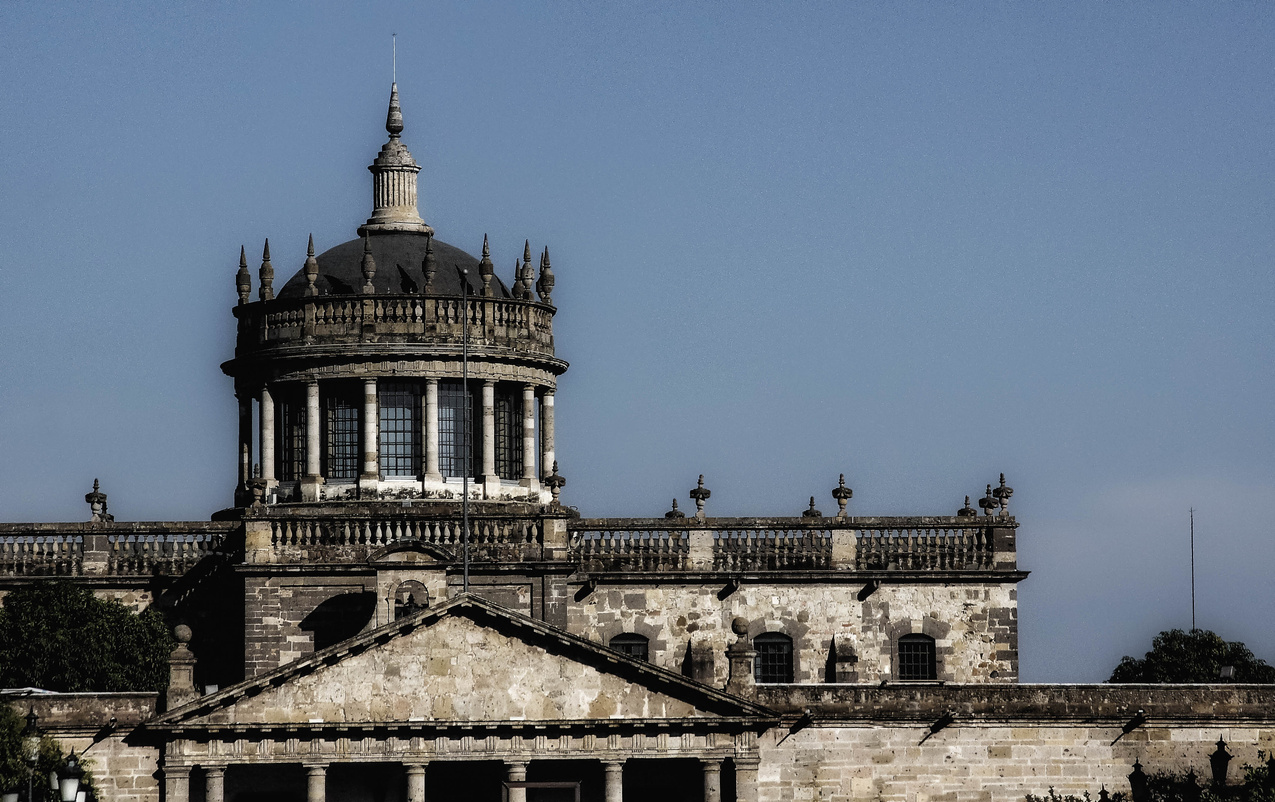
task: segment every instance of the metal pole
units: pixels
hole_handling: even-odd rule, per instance
[[[1193,515],[1193,508],[1190,508],[1190,540],[1191,562],[1191,594],[1192,616],[1192,630],[1196,630],[1195,576],[1194,563],[1194,538]]]
[[[462,440],[463,458],[463,498],[462,503],[463,525],[462,535],[463,551],[463,593],[469,593],[469,574],[470,560],[469,537],[469,502],[468,493],[472,445],[471,438],[471,410],[472,406],[468,386],[468,314],[467,293],[468,287],[467,270],[461,267],[460,272],[462,287],[462,382],[463,426]]]

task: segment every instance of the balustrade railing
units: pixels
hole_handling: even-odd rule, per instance
[[[225,525],[199,524],[191,529],[182,525],[152,524],[90,525],[82,524],[0,524],[0,576],[70,576],[93,575],[120,576],[180,575],[220,546],[229,527]]]
[[[535,353],[553,353],[552,308],[537,302],[498,298],[474,297],[467,300],[452,296],[382,295],[378,296],[322,296],[274,300],[239,307],[241,346],[277,345],[301,340],[361,338],[370,331],[379,338],[403,338],[409,340],[420,335],[443,341],[460,337],[464,316],[468,315],[470,334],[476,344],[510,348]]]
[[[459,558],[463,547],[463,521],[458,518],[388,518],[334,517],[280,519],[269,521],[271,548],[281,557],[327,554],[353,556],[365,556],[388,546],[409,541],[436,546]],[[543,539],[543,525],[539,518],[474,517],[470,521],[470,546],[471,560],[521,559],[538,556]]]

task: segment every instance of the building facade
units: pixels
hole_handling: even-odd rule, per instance
[[[555,279],[548,251],[527,243],[506,284],[484,244],[478,258],[439,240],[417,209],[417,164],[403,142],[404,118],[392,87],[384,145],[371,165],[374,208],[353,239],[316,255],[312,239],[301,270],[277,288],[268,241],[254,282],[243,250],[235,278],[237,339],[234,358],[223,365],[240,403],[234,503],[207,522],[116,523],[95,485],[87,524],[0,524],[0,587],[68,578],[139,608],[157,604],[177,626],[170,686],[163,698],[145,694],[41,695],[16,700],[93,759],[102,795],[129,802],[518,800],[693,800],[1010,799],[1048,788],[1127,790],[1134,761],[1163,768],[1202,766],[1218,732],[1250,763],[1275,749],[1275,693],[1258,686],[1030,686],[1018,684],[1016,534],[1005,477],[949,517],[869,517],[851,514],[852,492],[841,479],[830,491],[830,510],[780,518],[714,518],[704,476],[660,518],[586,519],[561,502],[565,480],[554,445],[556,381],[568,369],[553,341]]]

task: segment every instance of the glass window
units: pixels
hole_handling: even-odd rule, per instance
[[[330,480],[354,480],[358,476],[360,456],[358,431],[359,423],[359,408],[362,397],[353,385],[335,385],[328,388],[323,400],[324,418],[322,453],[324,458],[323,475]]]
[[[897,675],[899,680],[936,680],[936,653],[934,639],[921,633],[901,636],[898,641],[898,670]]]
[[[794,682],[793,657],[793,641],[788,636],[778,633],[764,633],[754,638],[755,660],[755,680],[759,683],[790,683]]]
[[[611,649],[618,651],[638,660],[649,661],[649,642],[647,638],[634,633],[623,633],[612,638],[609,645]]]
[[[380,470],[382,477],[416,477],[420,471],[421,441],[421,409],[419,386],[413,383],[379,382],[378,387],[379,415],[379,440],[378,447]]]
[[[276,474],[281,481],[297,481],[305,474],[306,445],[305,420],[305,399],[300,393],[284,393],[279,398],[277,408],[276,451],[278,464]]]
[[[475,425],[482,420],[475,407],[477,396],[471,385],[470,392],[464,392],[461,380],[441,380],[439,384],[438,396],[439,438],[439,471],[446,477],[460,477],[467,466],[472,479],[476,468],[481,468],[479,455],[475,454],[475,445],[482,442]]]
[[[523,453],[522,424],[522,405],[521,388],[511,385],[498,385],[495,389],[494,408],[496,473],[503,479],[515,480],[521,478]]]

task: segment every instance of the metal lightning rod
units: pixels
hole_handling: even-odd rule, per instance
[[[463,499],[462,503],[463,521],[462,539],[463,547],[463,593],[469,593],[470,550],[469,545],[469,497],[468,493],[472,445],[471,440],[471,406],[468,385],[468,317],[467,294],[468,287],[467,270],[461,267],[462,300],[462,396],[464,429],[463,444],[464,457],[463,462]]]
[[[1196,630],[1195,576],[1194,553],[1194,543],[1193,508],[1190,508],[1190,541],[1191,563],[1191,598],[1192,620],[1192,630]]]

